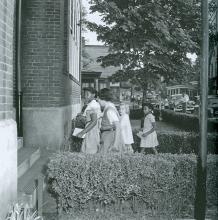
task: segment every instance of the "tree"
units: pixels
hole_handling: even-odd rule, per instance
[[[98,35],[98,39],[106,43],[109,47],[109,54],[103,57],[99,57],[99,61],[103,67],[112,65],[117,66],[122,65],[123,68],[116,73],[113,78],[120,81],[126,80],[130,80],[145,89],[150,85],[155,85],[162,75],[166,81],[173,80],[182,81],[185,75],[192,74],[192,69],[191,62],[186,56],[187,52],[194,53],[199,53],[200,11],[200,5],[194,0],[116,0],[90,0],[91,5],[90,9],[92,13],[98,12],[101,14],[102,20],[105,24],[101,25],[91,22],[87,22],[87,26],[91,31],[95,31]]]
[[[88,67],[89,65],[93,60],[88,53],[85,48],[85,39],[83,36],[81,44],[82,48],[81,50],[82,54],[82,67],[83,69]]]

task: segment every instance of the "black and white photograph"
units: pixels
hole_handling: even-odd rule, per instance
[[[0,0],[0,220],[218,220],[218,0]]]

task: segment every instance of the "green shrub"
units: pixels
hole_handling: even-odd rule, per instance
[[[198,131],[199,129],[199,121],[197,116],[195,115],[188,114],[175,112],[171,110],[162,110],[161,112],[163,121],[170,123],[176,126],[185,130],[186,131]]]
[[[129,117],[130,115],[130,119],[134,120],[141,119],[145,116],[144,115],[142,109],[141,108],[139,109],[132,109],[131,108],[130,113]]]
[[[70,151],[73,152],[80,152],[82,144],[83,139],[73,136],[71,136],[70,143]],[[74,119],[72,121],[72,135],[75,128],[80,128],[84,129],[85,127],[85,123],[86,123],[85,119],[86,118],[81,115],[79,115]]]
[[[163,153],[169,153],[176,154],[181,153],[186,154],[193,153],[197,154],[198,150],[198,147],[200,143],[200,138],[199,133],[192,132],[178,131],[157,131],[157,137],[159,142],[159,146],[157,148],[158,152]],[[217,154],[218,148],[217,149],[218,141],[218,134],[214,133],[208,133],[208,153],[215,154]],[[134,141],[133,148],[135,152],[141,150],[139,149],[140,143],[140,138],[136,135],[138,131],[136,129],[133,133]]]
[[[143,109],[131,109],[130,112],[130,119],[135,120],[143,120],[144,118],[144,114],[142,110]],[[160,111],[158,109],[154,109],[153,112],[154,115],[157,121],[159,120]]]
[[[218,159],[217,155],[208,155],[207,160],[207,205],[209,209],[214,209],[218,210]]]
[[[199,119],[197,115],[183,113],[177,112],[173,112],[175,111],[164,109],[166,110],[161,110],[161,112],[162,120],[166,122],[174,125],[179,128],[183,129],[186,131],[199,131]],[[212,119],[208,119],[208,131],[210,132],[214,132],[218,131],[218,121],[216,121]],[[156,109],[157,112],[160,111]],[[159,113],[155,113],[157,114]]]
[[[73,136],[72,136],[71,140],[70,149],[71,152],[80,152],[81,150],[82,143],[83,139]]]
[[[90,202],[95,208],[104,206],[109,207],[127,203],[131,205],[128,205],[139,211],[141,209],[153,210],[153,213],[177,216],[184,216],[184,214],[192,214],[192,208],[194,200],[195,172],[196,164],[194,155],[182,155],[160,154],[158,156],[152,155],[131,154],[117,155],[111,155],[103,156],[98,154],[94,155],[71,153],[57,154],[53,157],[48,165],[48,176],[50,180],[52,191],[56,196],[60,207],[67,211],[72,211],[90,208]]]

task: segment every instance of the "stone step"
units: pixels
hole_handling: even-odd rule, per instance
[[[40,157],[40,150],[39,148],[35,148],[23,147],[18,150],[18,178],[19,178],[25,174],[25,172],[27,172]]]
[[[19,137],[17,138],[18,144],[18,150],[22,148],[23,146],[23,137]]]
[[[44,190],[46,186],[45,181],[45,168],[47,163],[49,159],[49,154],[43,154],[35,163],[22,177],[18,179],[18,200],[20,203],[27,204],[32,208],[36,208],[37,200],[41,199],[42,201],[43,199],[43,190]],[[36,183],[36,179],[38,179],[38,181],[39,185],[37,187]],[[40,202],[42,203],[39,208],[42,208],[44,202]],[[41,194],[41,198],[39,198],[40,196]]]

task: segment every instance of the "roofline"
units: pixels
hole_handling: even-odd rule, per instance
[[[194,85],[174,85],[172,86],[166,86],[167,89],[171,89],[182,88],[195,88]]]
[[[102,71],[89,71],[83,70],[80,72],[85,73],[102,73]]]
[[[92,44],[94,45],[85,45],[85,47],[108,47],[110,46],[102,45],[96,45]]]

